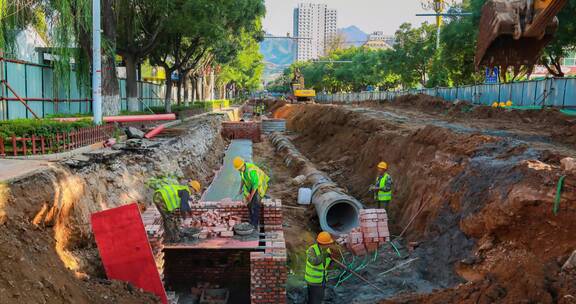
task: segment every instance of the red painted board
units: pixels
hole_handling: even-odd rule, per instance
[[[161,299],[163,304],[168,304],[165,290],[158,272],[137,203],[127,205],[91,214],[91,222],[94,235],[107,276],[112,279],[129,282],[136,286],[156,295]]]

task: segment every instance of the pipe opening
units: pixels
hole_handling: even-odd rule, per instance
[[[329,207],[326,213],[326,222],[330,228],[339,234],[347,233],[348,232],[359,225],[359,219],[358,211],[355,206],[351,203],[346,201],[342,201],[336,203]]]

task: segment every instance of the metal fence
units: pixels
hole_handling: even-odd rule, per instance
[[[54,72],[50,66],[0,57],[0,120],[23,118],[33,118],[34,114],[40,118],[55,114],[70,114],[89,113],[92,109],[91,88],[77,85],[77,72],[71,71],[69,76],[71,81],[66,85],[55,85]],[[163,104],[164,86],[152,83],[138,82],[138,89],[140,102],[140,111],[144,110],[145,106],[158,106]],[[120,84],[121,110],[127,110],[127,103],[125,84],[125,80],[121,79]]]
[[[328,94],[318,94],[317,101],[323,103],[349,103],[362,101],[379,100],[390,100],[396,97],[409,94],[423,94],[440,97],[448,101],[463,100],[469,101],[475,104],[490,105],[494,102],[512,101],[515,106],[546,106],[562,108],[576,108],[576,78],[548,78],[548,79],[499,84],[489,84],[473,85],[445,88],[416,89],[403,91],[387,92],[388,91],[374,92],[344,93]]]
[[[0,137],[0,157],[11,156],[20,156],[46,154],[63,152],[75,149],[106,140],[112,136],[115,128],[114,124],[107,124],[102,126],[95,126],[82,128],[67,132],[58,133],[48,136],[38,136],[32,135],[28,137],[17,137],[13,135],[5,140]]]

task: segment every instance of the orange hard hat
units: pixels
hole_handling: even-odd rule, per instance
[[[334,243],[334,241],[331,236],[330,233],[323,231],[319,233],[317,237],[317,241],[319,244],[326,245]]]

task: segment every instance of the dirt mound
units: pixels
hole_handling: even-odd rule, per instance
[[[576,118],[562,113],[557,109],[551,108],[547,108],[540,110],[526,110],[499,108],[493,108],[489,106],[474,105],[466,101],[448,102],[441,98],[422,94],[408,95],[398,97],[390,101],[371,102],[361,105],[375,108],[390,107],[399,107],[399,108],[420,110],[425,113],[431,113],[444,115],[447,119],[454,120],[484,120],[494,124],[497,127],[505,129],[513,126],[545,133],[557,142],[569,144],[576,144]]]
[[[400,298],[396,302],[460,303],[464,301],[476,302],[465,297],[479,294],[482,298],[514,304],[523,300],[546,303],[570,295],[571,289],[565,286],[576,283],[574,275],[567,275],[560,281],[558,263],[563,262],[576,247],[576,239],[572,236],[576,228],[573,218],[576,213],[576,206],[568,202],[576,200],[576,176],[561,170],[557,162],[562,156],[549,151],[540,151],[516,140],[471,133],[459,133],[437,126],[415,126],[408,123],[398,124],[386,116],[336,106],[300,105],[280,109],[276,112],[278,116],[288,119],[288,127],[301,135],[294,141],[301,151],[319,165],[319,169],[333,173],[333,178],[341,185],[347,186],[351,193],[362,200],[370,200],[368,188],[375,178],[374,166],[381,160],[388,161],[395,186],[391,211],[393,234],[398,234],[415,217],[406,234],[408,241],[419,242],[412,255],[420,259],[411,269],[435,288],[449,288],[429,295]],[[567,175],[570,182],[565,186],[561,201],[562,211],[556,216],[551,213],[557,182],[561,175]],[[434,102],[432,108],[445,107],[443,103]],[[471,283],[459,286],[465,280]]]
[[[268,111],[269,111],[273,113],[278,109],[285,106],[288,103],[284,100],[267,100],[265,101]]]
[[[137,201],[150,204],[151,192],[145,186],[146,181],[157,174],[171,173],[207,182],[213,174],[212,170],[220,163],[224,144],[220,134],[220,118],[215,115],[190,121],[186,126],[186,133],[178,137],[172,138],[159,147],[142,153],[130,152],[91,158],[81,156],[76,159],[52,165],[47,169],[7,183],[0,183],[0,257],[0,292],[3,303],[158,303],[153,297],[124,284],[102,280],[105,276],[91,230],[90,213]]]
[[[135,288],[125,283],[92,278],[80,272],[75,273],[68,269],[75,266],[69,264],[71,260],[62,260],[55,250],[57,246],[56,242],[48,231],[29,225],[25,219],[14,218],[6,221],[0,228],[0,270],[0,288],[2,296],[2,303],[124,303],[158,303],[156,297],[150,294],[146,294]]]

